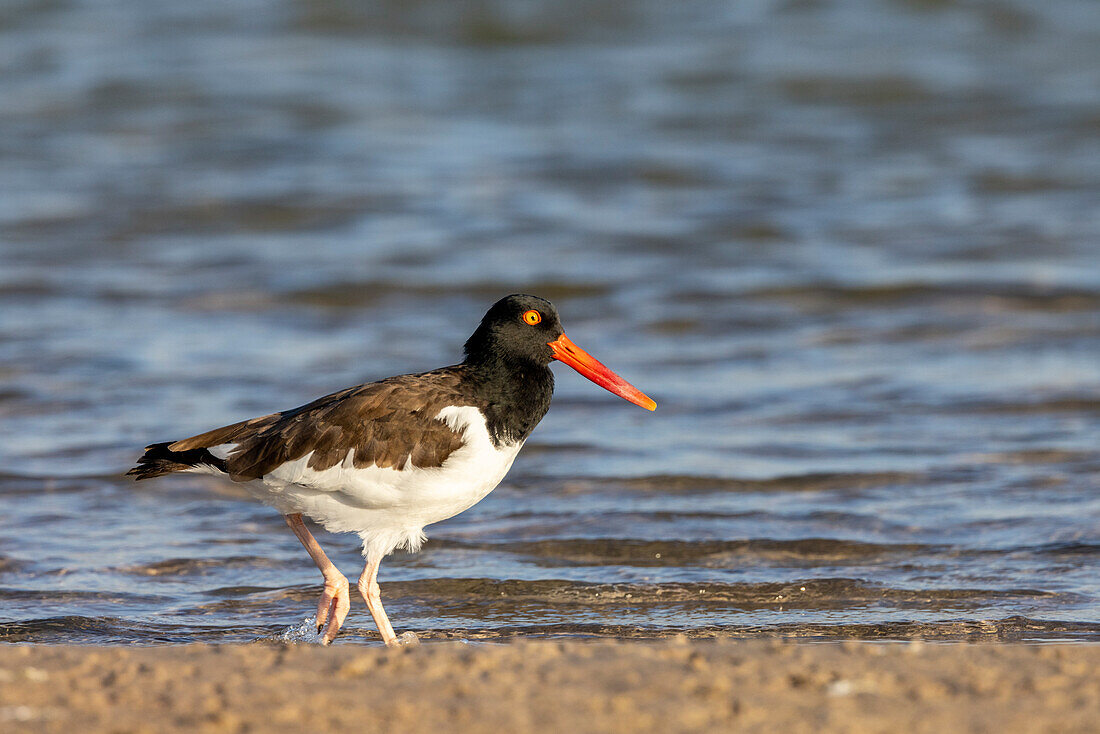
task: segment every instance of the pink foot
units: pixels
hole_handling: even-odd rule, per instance
[[[350,609],[349,583],[345,577],[338,573],[326,578],[316,614],[316,622],[318,634],[323,630],[322,645],[328,645],[335,639]]]

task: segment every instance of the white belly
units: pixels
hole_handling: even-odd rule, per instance
[[[245,485],[254,496],[284,513],[302,513],[334,532],[356,532],[364,541],[364,556],[381,557],[399,546],[415,551],[425,539],[423,528],[464,511],[482,499],[500,483],[513,462],[523,443],[497,448],[491,442],[483,415],[477,408],[469,406],[453,407],[442,409],[436,418],[463,433],[464,445],[450,454],[439,468],[402,468],[354,467],[352,451],[341,464],[319,471],[308,467],[311,453],[282,465],[260,479]]]

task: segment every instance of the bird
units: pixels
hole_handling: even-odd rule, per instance
[[[416,644],[414,632],[397,637],[383,607],[377,576],[382,559],[398,548],[416,553],[426,540],[425,527],[457,515],[485,498],[503,479],[523,445],[550,407],[555,380],[549,364],[560,360],[596,384],[651,412],[657,403],[572,342],[564,333],[557,309],[549,300],[526,294],[513,294],[494,302],[464,345],[464,359],[459,363],[431,371],[396,376],[340,390],[293,409],[253,418],[178,440],[150,444],[127,475],[143,480],[179,472],[209,473],[243,486],[251,496],[279,511],[323,575],[323,585],[314,621],[324,646],[335,640],[350,610],[350,582],[329,559],[304,522],[306,517],[331,532],[350,532],[360,536],[365,565],[356,585],[386,645]]]

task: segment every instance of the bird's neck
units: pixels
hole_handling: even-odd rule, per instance
[[[548,411],[553,392],[554,378],[549,366],[527,361],[512,361],[497,354],[485,359],[467,359],[465,365],[481,409],[486,418],[488,431],[495,446],[513,445],[526,439]]]

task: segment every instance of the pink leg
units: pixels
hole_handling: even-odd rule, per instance
[[[302,543],[324,577],[324,585],[316,616],[318,633],[324,628],[322,644],[327,645],[336,637],[350,609],[349,584],[347,580],[331,562],[304,524],[301,514],[290,514],[285,516],[285,521]]]
[[[364,599],[381,634],[383,641],[387,646],[414,645],[418,643],[416,636],[413,632],[406,632],[399,638],[395,633],[389,621],[381,602],[380,593],[380,588],[377,582],[377,575],[381,559],[369,560],[358,582],[358,588]]]

